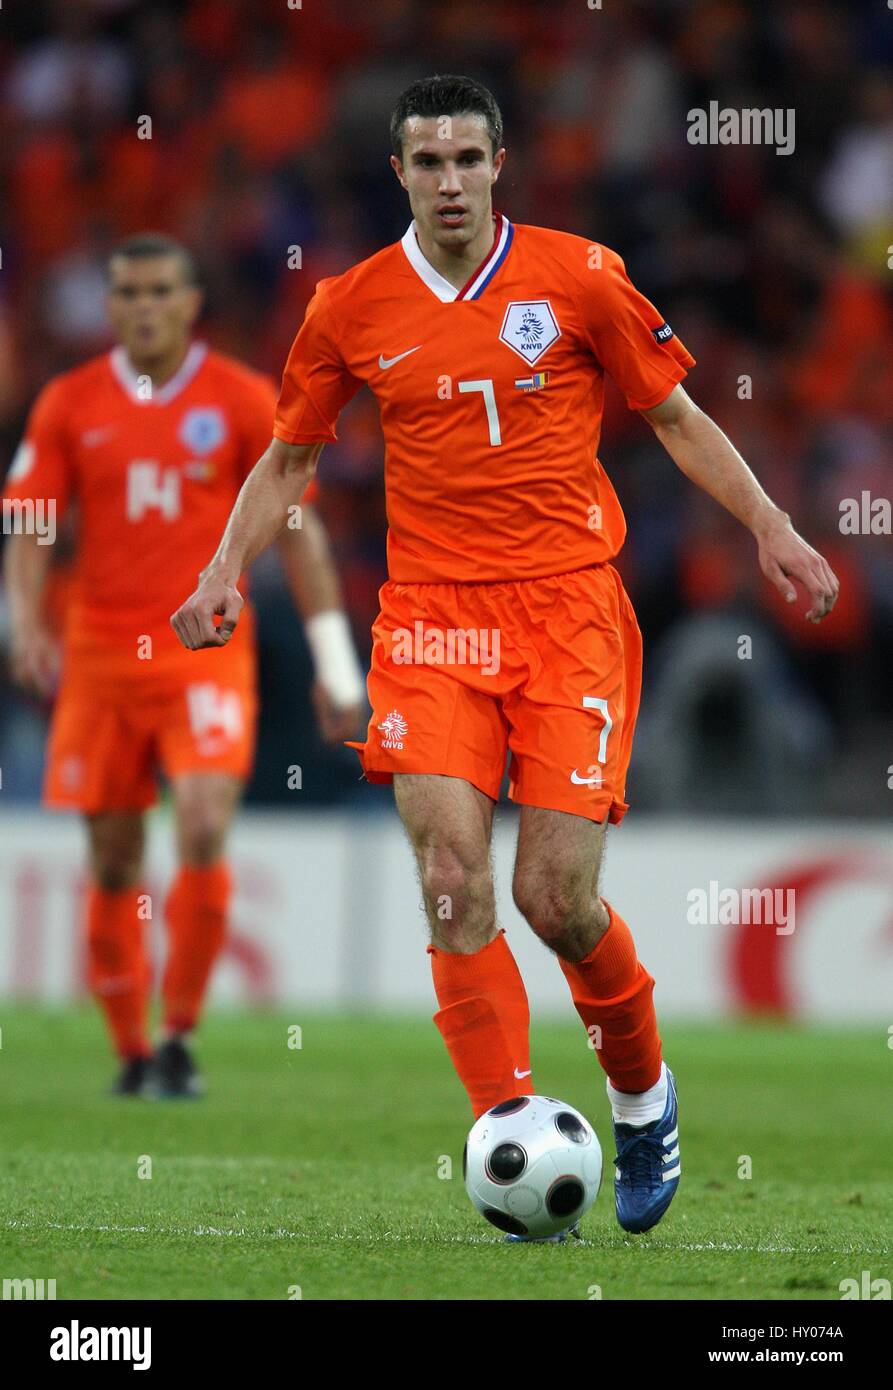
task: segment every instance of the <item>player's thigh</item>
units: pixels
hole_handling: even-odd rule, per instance
[[[495,929],[495,903],[490,860],[490,845],[495,802],[471,784],[459,778],[422,774],[397,774],[393,780],[397,807],[414,851],[435,943],[475,950],[489,941]]]
[[[118,891],[135,886],[142,872],[145,838],[145,820],[143,811],[108,811],[94,813],[85,817],[88,835],[89,857],[92,877],[99,886],[108,891]]]
[[[487,797],[497,799],[505,765],[508,726],[501,709],[501,675],[472,660],[464,643],[458,650],[450,644],[457,634],[479,629],[485,624],[477,610],[473,585],[421,584],[408,585],[389,582],[381,588],[381,611],[373,627],[373,651],[367,686],[372,711],[365,742],[351,744],[359,753],[368,781],[389,782],[398,774],[428,774],[469,783]]]
[[[521,811],[512,887],[515,904],[537,933],[545,938],[561,936],[568,924],[590,919],[597,899],[607,823],[565,812],[525,805]]]
[[[58,809],[78,810],[87,815],[140,813],[155,802],[157,790],[153,761],[152,727],[143,719],[141,706],[129,694],[125,686],[111,685],[74,661],[68,667],[54,707],[47,748],[44,787],[44,803]]]
[[[422,774],[397,774],[394,778],[395,799],[401,819],[414,848],[421,850],[431,847],[449,846],[464,862],[477,869],[488,863],[495,801],[467,781],[449,776]]]
[[[527,630],[526,639],[536,657],[528,683],[508,697],[504,707],[510,726],[510,797],[523,805],[564,812],[595,822],[619,823],[626,811],[625,786],[638,707],[641,678],[641,638],[635,617],[618,575],[609,565],[531,582],[519,592],[520,622]]]
[[[226,839],[244,784],[242,779],[226,772],[183,772],[172,778],[171,789],[175,815],[177,850],[181,862],[196,865],[213,864],[223,853]]]
[[[250,772],[254,758],[257,706],[252,666],[244,661],[229,662],[224,658],[209,677],[198,662],[198,678],[175,683],[157,702],[154,717],[159,761],[172,787],[181,849],[191,859],[204,860],[228,828],[242,787]]]

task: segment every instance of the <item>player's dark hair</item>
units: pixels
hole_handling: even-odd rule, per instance
[[[199,283],[199,276],[196,262],[190,251],[181,243],[171,236],[163,233],[148,232],[134,235],[117,244],[111,251],[108,257],[107,266],[109,270],[113,261],[117,259],[138,260],[172,256],[179,260],[185,282],[193,287]]]
[[[500,109],[492,93],[480,83],[470,78],[454,75],[436,75],[414,82],[400,95],[392,113],[390,130],[393,152],[398,158],[402,158],[404,123],[410,116],[433,117],[475,114],[483,116],[494,154],[501,147],[503,136],[503,124]]]

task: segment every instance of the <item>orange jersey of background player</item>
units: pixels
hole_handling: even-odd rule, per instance
[[[512,223],[496,215],[492,251],[460,291],[424,259],[412,224],[401,240],[339,276],[320,281],[286,365],[273,433],[291,445],[334,440],[338,411],[364,382],[378,397],[385,440],[389,570],[392,580],[406,583],[516,580],[574,571],[611,559],[624,543],[625,523],[615,492],[598,458],[605,372],[613,376],[632,409],[648,409],[663,401],[695,362],[656,308],[632,286],[619,255],[603,246],[563,232]]]
[[[169,619],[214,551],[243,480],[270,443],[276,393],[269,379],[200,343],[192,343],[177,374],[147,398],[121,347],[53,379],[36,400],[4,490],[9,498],[55,501],[57,525],[72,502],[76,505],[76,545],[64,632],[65,658],[87,660],[92,670],[149,677],[197,670],[171,630]],[[152,661],[138,660],[138,641],[148,635],[152,640]],[[242,641],[251,641],[248,625]]]

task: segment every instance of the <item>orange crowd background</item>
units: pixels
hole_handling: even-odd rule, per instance
[[[680,626],[717,613],[771,634],[780,657],[774,689],[794,688],[829,729],[834,757],[879,758],[893,712],[893,545],[889,534],[841,534],[841,503],[893,495],[893,13],[874,3],[797,0],[766,6],[725,0],[539,4],[492,0],[356,0],[188,0],[171,4],[112,0],[64,0],[3,11],[0,52],[0,469],[11,459],[30,401],[48,377],[109,345],[102,310],[103,258],[119,238],[144,229],[165,230],[187,242],[198,258],[208,298],[200,336],[277,377],[314,285],[403,234],[409,210],[387,163],[389,110],[404,85],[432,71],[462,71],[486,81],[503,107],[508,155],[497,204],[515,221],[550,224],[612,245],[699,361],[685,385],[739,446],[773,497],[831,562],[843,584],[832,620],[815,627],[783,604],[759,575],[752,539],[684,480],[616,394],[609,399],[601,454],[626,510],[630,536],[620,564],[650,650],[666,659]],[[381,440],[374,400],[364,391],[345,414],[339,443],[324,454],[322,509],[333,536],[359,646],[365,652],[385,570]],[[289,711],[277,692],[307,668],[298,625],[286,618],[280,584],[272,566],[255,591],[266,614],[267,723],[254,794],[265,798],[264,749],[274,747]],[[686,115],[711,103],[793,109],[796,149],[689,144]],[[314,745],[303,757],[318,760],[329,800],[349,794],[354,770]],[[838,809],[858,811],[856,782]]]

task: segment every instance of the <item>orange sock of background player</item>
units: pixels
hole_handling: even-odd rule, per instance
[[[434,986],[440,1009],[434,1018],[460,1079],[467,1092],[475,1117],[494,1105],[513,1096],[533,1093],[529,1056],[529,1006],[523,981],[502,929],[492,942],[474,954],[456,954],[429,946]]]
[[[164,1005],[164,1028],[170,1032],[189,1032],[196,1024],[215,963],[224,943],[232,884],[231,870],[225,860],[202,868],[186,865],[180,869],[169,894],[166,906],[168,937],[168,957],[162,985]]]
[[[145,923],[140,916],[140,892],[138,888],[111,891],[90,885],[87,894],[87,972],[89,985],[104,1014],[116,1050],[122,1058],[150,1055],[152,1049],[147,1037],[147,1011],[151,969],[144,945]]]
[[[645,1091],[658,1082],[661,1069],[661,1045],[652,998],[654,980],[638,960],[634,940],[627,925],[606,902],[610,917],[609,927],[588,956],[577,963],[558,959],[570,986],[576,1009],[595,1044],[596,1055],[616,1090],[632,1093]]]

